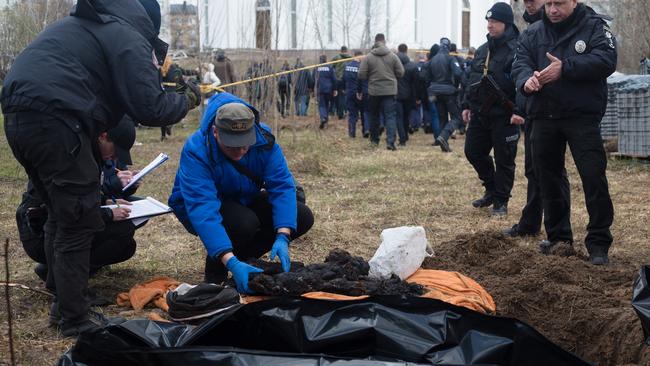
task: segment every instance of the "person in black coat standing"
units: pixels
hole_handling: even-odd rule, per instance
[[[182,93],[167,93],[162,89],[159,67],[166,55],[167,45],[158,38],[161,17],[158,3],[154,0],[79,0],[69,16],[52,24],[39,34],[16,59],[4,82],[0,98],[5,121],[4,126],[8,142],[16,159],[20,162],[47,207],[48,219],[45,225],[45,247],[48,270],[46,286],[56,294],[50,312],[50,321],[59,325],[64,336],[73,336],[97,326],[89,319],[87,293],[91,244],[96,233],[104,229],[100,207],[100,169],[101,155],[97,141],[100,134],[117,125],[125,112],[144,125],[159,127],[180,121],[189,111],[200,103],[200,93],[194,85],[185,86]]]
[[[511,119],[512,124],[523,124],[525,157],[524,160],[525,166],[524,170],[527,181],[527,199],[518,222],[511,227],[504,230],[504,234],[513,237],[518,237],[533,236],[539,234],[542,224],[543,214],[543,210],[541,194],[539,183],[535,173],[532,156],[531,135],[533,124],[531,119],[526,117],[526,103],[527,99],[518,89],[517,96],[516,110]],[[545,0],[525,0],[526,10],[523,15],[523,19],[530,25],[542,19],[544,11],[544,6]],[[566,173],[564,170],[563,176],[562,191],[566,201],[570,203],[570,188]],[[564,219],[568,220],[570,218],[566,215]]]
[[[478,48],[469,76],[469,88],[463,103],[463,121],[468,124],[465,146],[465,155],[476,171],[485,188],[485,195],[471,204],[475,207],[488,207],[493,204],[492,215],[503,216],[507,214],[507,207],[514,181],[515,169],[515,160],[519,135],[519,127],[511,123],[516,93],[514,84],[510,77],[511,68],[514,60],[517,39],[519,32],[515,25],[512,9],[507,3],[497,3],[487,12],[488,28],[487,42]],[[490,150],[494,150],[494,161],[490,154]]]
[[[541,187],[547,239],[540,244],[540,252],[549,254],[552,247],[561,242],[573,244],[573,235],[570,222],[570,201],[563,191],[565,155],[567,143],[581,178],[589,219],[585,243],[591,264],[600,265],[608,263],[608,252],[613,240],[610,230],[614,215],[613,205],[609,194],[606,173],[607,162],[599,126],[607,105],[607,77],[615,71],[617,62],[616,40],[604,17],[576,0],[548,1],[542,20],[535,23],[528,28],[519,41],[516,61],[513,66],[512,75],[519,90],[528,97],[526,111],[533,123],[532,138],[533,164]]]
[[[398,45],[398,51],[397,55],[401,62],[405,71],[403,76],[398,79],[398,92],[396,96],[397,104],[397,127],[400,146],[405,146],[408,139],[408,135],[410,128],[411,111],[415,108],[415,88],[418,81],[418,72],[417,65],[411,61],[407,53],[409,47],[405,44]]]

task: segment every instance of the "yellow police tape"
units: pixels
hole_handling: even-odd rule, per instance
[[[326,62],[294,69],[282,71],[270,74],[248,79],[223,85],[219,85],[218,87],[214,87],[209,84],[201,84],[200,87],[201,92],[205,94],[211,91],[219,91],[223,92],[225,88],[245,84],[252,82],[266,79],[283,75],[305,70],[309,70],[323,66],[345,62],[349,62],[355,59],[359,60],[364,56],[359,56],[357,57],[352,57],[339,60]],[[173,83],[168,83],[172,86],[176,84]],[[168,85],[165,82],[164,85]]]

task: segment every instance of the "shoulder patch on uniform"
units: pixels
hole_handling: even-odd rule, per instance
[[[604,35],[606,39],[607,43],[610,48],[614,49],[616,48],[614,40],[614,36],[611,30],[607,24],[605,24],[604,26],[603,24],[603,29]]]

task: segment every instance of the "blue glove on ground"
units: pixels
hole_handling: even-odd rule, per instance
[[[227,269],[231,272],[236,283],[237,289],[240,293],[252,294],[248,286],[250,273],[262,273],[263,270],[240,261],[234,256],[227,261],[226,265]]]
[[[279,233],[276,235],[276,239],[272,247],[270,254],[270,259],[271,261],[275,260],[275,256],[277,255],[281,262],[284,272],[289,272],[291,263],[290,262],[290,258],[288,245],[290,240],[289,235],[283,233]]]

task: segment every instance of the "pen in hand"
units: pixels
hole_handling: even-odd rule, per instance
[[[117,201],[115,197],[116,196],[111,196],[112,201],[116,206],[118,209],[120,206],[120,205]]]

